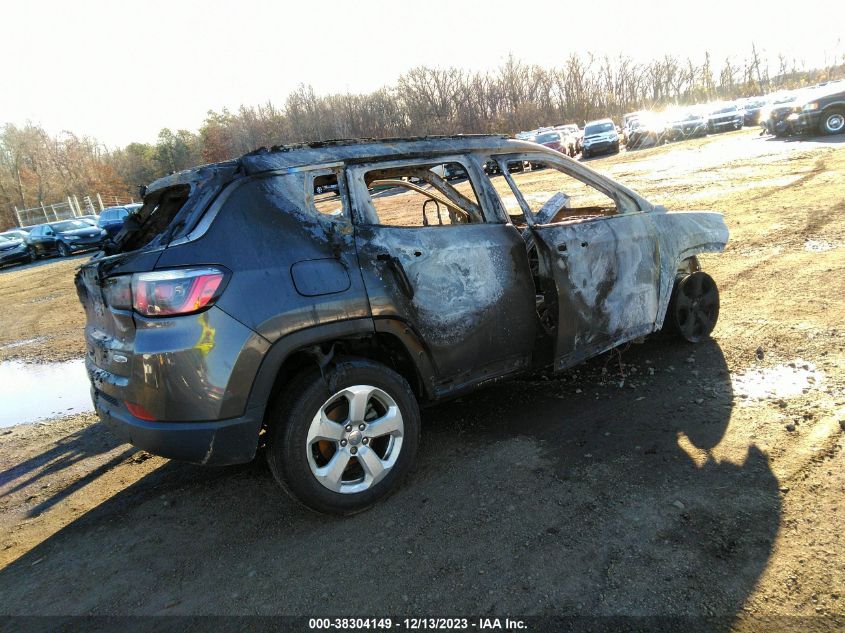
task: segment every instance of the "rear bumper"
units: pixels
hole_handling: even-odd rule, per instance
[[[619,141],[604,141],[602,142],[593,143],[583,148],[591,154],[613,151],[619,148]]]
[[[255,457],[264,410],[247,410],[245,416],[219,421],[175,422],[157,422],[142,420],[131,415],[123,404],[92,388],[92,398],[95,409],[103,422],[120,438],[137,447],[159,456],[197,464],[221,466],[249,462]]]

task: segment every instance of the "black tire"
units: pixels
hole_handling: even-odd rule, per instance
[[[38,258],[38,253],[34,246],[31,245],[27,248],[30,259],[30,261],[36,261]]]
[[[691,343],[697,343],[707,339],[714,329],[718,319],[720,304],[718,288],[712,277],[702,271],[698,271],[678,278],[674,286],[664,322],[664,328]]]
[[[845,110],[837,109],[832,109],[822,113],[822,116],[819,123],[819,129],[822,134],[827,135],[839,134],[845,132]]]
[[[272,473],[284,490],[297,501],[315,511],[328,514],[351,515],[367,509],[394,491],[414,464],[419,443],[420,417],[417,401],[407,381],[396,372],[381,364],[365,359],[347,359],[324,371],[324,375],[318,370],[307,372],[291,384],[274,407],[270,415],[267,460]],[[403,423],[402,440],[396,460],[381,480],[360,492],[336,492],[323,485],[312,470],[312,461],[318,458],[330,461],[334,454],[327,456],[321,455],[322,450],[339,451],[343,450],[349,461],[341,476],[341,482],[348,471],[354,475],[356,466],[362,475],[364,471],[358,457],[347,456],[354,442],[351,434],[345,449],[331,443],[324,449],[320,440],[309,447],[308,436],[314,418],[331,402],[340,402],[343,397],[339,395],[343,390],[358,385],[373,386],[391,398],[399,409]],[[367,411],[374,401],[369,397]],[[371,448],[376,445],[374,438]]]
[[[70,256],[71,252],[67,245],[60,241],[57,246],[57,251],[59,256],[64,258]]]
[[[588,150],[584,149],[582,151],[582,159],[585,159],[590,157],[590,154]]]

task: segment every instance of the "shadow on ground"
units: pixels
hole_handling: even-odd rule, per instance
[[[730,422],[732,397],[728,372],[720,349],[714,341],[692,348],[658,340],[626,350],[621,360],[613,352],[560,377],[539,376],[508,382],[423,412],[423,441],[417,470],[394,496],[370,511],[348,519],[327,518],[303,510],[280,492],[260,459],[247,466],[213,470],[170,462],[115,495],[0,571],[0,602],[6,612],[49,614],[284,614],[331,615],[418,614],[655,615],[736,615],[768,563],[780,519],[779,487],[765,456],[752,444],[733,462],[715,460],[706,453],[723,439]]]
[[[66,261],[73,261],[80,265],[84,263],[94,255],[97,251],[91,251],[83,253],[69,256],[64,258],[58,257],[44,257],[28,262],[23,263],[9,264],[4,266],[0,266],[0,275],[12,272],[16,272],[45,266]]]
[[[12,466],[0,472],[0,499],[10,496],[51,476],[69,476],[70,472],[82,464],[88,458],[108,453],[121,446],[125,449],[116,454],[107,461],[74,480],[71,484],[61,487],[53,493],[45,495],[43,500],[28,511],[28,516],[35,517],[69,497],[73,493],[96,481],[101,475],[119,464],[138,450],[126,444],[97,425],[91,425],[83,428],[59,440],[47,451]]]

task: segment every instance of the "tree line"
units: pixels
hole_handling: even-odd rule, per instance
[[[301,85],[279,105],[242,106],[236,111],[209,111],[198,131],[162,129],[155,143],[132,143],[122,148],[108,149],[96,140],[67,132],[52,137],[39,126],[6,124],[0,131],[0,228],[16,224],[13,207],[24,208],[99,192],[108,196],[127,197],[157,177],[200,164],[233,158],[262,146],[350,137],[394,137],[438,134],[516,132],[546,125],[585,121],[608,116],[617,118],[628,111],[732,99],[789,89],[845,76],[845,54],[823,68],[807,69],[800,61],[780,55],[774,65],[760,56],[753,44],[750,53],[741,63],[729,58],[717,67],[706,52],[701,63],[668,55],[641,64],[625,56],[614,57],[570,54],[560,66],[549,68],[525,63],[511,55],[495,71],[475,72],[457,68],[416,67],[401,75],[394,85],[364,94],[345,93],[318,95],[309,85]]]

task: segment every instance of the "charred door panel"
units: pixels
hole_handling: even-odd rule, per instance
[[[558,338],[556,346],[556,367],[564,368],[611,347],[654,331],[658,312],[658,292],[660,277],[660,267],[654,227],[646,215],[628,214],[577,223],[536,226],[533,230],[544,250],[558,291]]]
[[[425,342],[440,378],[451,379],[455,386],[489,376],[493,377],[525,366],[529,363],[535,332],[534,293],[523,240],[513,226],[500,224],[473,224],[450,227],[402,228],[366,225],[356,227],[356,238],[361,266],[374,318],[396,317],[411,325]]]

